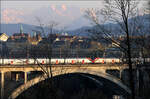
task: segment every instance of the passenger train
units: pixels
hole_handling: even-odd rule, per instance
[[[62,58],[57,58],[47,59],[43,58],[40,58],[36,59],[0,59],[0,64],[7,65],[21,65],[34,64],[32,65],[37,64],[50,64],[48,63],[55,64],[88,64],[95,63],[99,64],[112,63],[119,63],[123,62],[122,59],[116,58],[97,58],[93,59],[89,58],[64,58],[66,59]],[[144,60],[139,58],[135,58],[131,60],[138,62],[138,61],[142,61]],[[146,62],[150,62],[150,58],[146,58]]]

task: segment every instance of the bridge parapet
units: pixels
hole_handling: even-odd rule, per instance
[[[74,68],[74,67],[77,68],[92,68],[90,69],[94,68],[107,69],[116,69],[118,70],[128,68],[127,64],[73,64],[75,65],[67,64],[63,64],[59,65],[51,65],[52,68],[61,68],[59,67],[64,68],[71,68],[69,67]],[[24,71],[28,72],[33,71],[40,71],[43,69],[41,68],[46,68],[50,66],[40,65],[41,66],[37,65],[18,65],[20,66],[16,65],[3,65],[1,66],[0,67],[0,73],[1,71],[5,72],[16,71],[21,71],[25,72]]]

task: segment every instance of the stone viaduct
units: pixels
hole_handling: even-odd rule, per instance
[[[120,79],[121,78],[121,74],[123,70],[128,68],[128,66],[127,65],[117,64],[72,64],[64,65],[58,64],[60,65],[52,65],[51,68],[54,76],[70,73],[82,73],[94,75],[104,78],[116,84],[129,94],[131,93],[130,89],[125,85],[124,85]],[[24,75],[23,79],[24,83],[13,90],[11,91],[7,97],[7,98],[11,99],[15,99],[18,96],[23,92],[32,86],[48,78],[48,76],[44,74],[34,78],[30,80],[28,80],[28,77],[30,72],[39,71],[43,72],[48,71],[50,67],[48,66],[40,65],[42,66],[34,65],[24,65],[20,66],[10,65],[2,65],[4,66],[0,66],[1,80],[1,99],[5,99],[4,98],[6,95],[5,91],[5,87],[8,87],[3,85],[5,85],[5,73],[12,72],[20,72],[24,73]],[[118,78],[114,76],[115,75],[111,75],[106,71],[110,71],[108,70],[115,70],[119,71],[119,77],[120,78]],[[16,75],[16,79],[18,79],[17,73]],[[88,77],[91,79],[93,78]],[[96,81],[95,78],[94,80]]]

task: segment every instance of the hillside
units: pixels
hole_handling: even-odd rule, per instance
[[[93,28],[97,28],[98,27],[94,26],[93,27],[88,25],[86,26],[80,27],[79,29],[79,27],[76,29],[71,29],[71,27],[76,26],[78,24],[83,24],[82,22],[84,21],[79,22],[81,21],[77,21],[77,22],[72,23],[72,25],[70,25],[70,30],[63,31],[63,32],[67,32],[70,35],[86,36],[90,35],[89,34],[88,30],[89,30]],[[14,33],[18,33],[20,29],[20,23],[18,24],[1,24],[1,28],[0,32],[3,32],[7,34],[8,35],[12,35]],[[148,13],[147,15],[139,16],[136,17],[134,18],[129,19],[130,24],[131,23],[135,20],[133,19],[137,18],[139,18],[137,19],[141,21],[143,26],[142,27],[145,32],[146,30],[146,29],[150,28],[150,16]],[[120,26],[118,24],[112,23],[106,23],[108,24],[103,24],[101,25],[107,28],[111,29],[112,34],[115,35],[122,35],[123,33],[124,32],[120,30]],[[36,26],[28,24],[22,24],[23,28],[23,31],[26,33],[30,33],[32,36],[33,32],[34,31],[31,31],[37,29],[35,28]],[[55,29],[57,30],[54,30],[55,33],[61,33],[62,31]],[[46,30],[48,34],[48,28],[45,27],[45,32]],[[129,27],[133,25],[131,24],[131,25]],[[146,33],[149,34],[149,32]],[[83,20],[82,17],[81,19]],[[135,35],[137,34],[132,34]]]

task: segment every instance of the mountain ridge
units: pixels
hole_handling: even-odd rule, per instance
[[[20,25],[22,24],[24,30],[22,30],[26,33],[30,33],[31,34],[35,31],[32,31],[37,29],[36,27],[38,26],[27,24],[19,23],[17,24],[1,24],[0,28],[1,26],[1,28],[0,32],[2,33],[6,33],[8,35],[12,35],[14,33],[19,33],[20,29]],[[87,30],[94,28],[96,26],[82,26],[82,27],[75,29],[73,29],[62,31],[58,29],[53,30],[55,31],[53,32],[58,33],[66,32],[70,35],[86,36],[90,35],[89,34],[89,32]],[[119,36],[121,33],[120,31],[117,31],[117,29],[119,25],[115,23],[108,23],[104,24],[101,24],[106,27],[110,27],[112,28],[112,32],[115,34],[117,34],[117,32]],[[138,17],[140,19],[144,21],[144,28],[149,28],[150,26],[150,22],[148,22],[150,18],[150,14],[142,16],[136,16],[136,18]],[[129,18],[129,22],[134,20],[134,18],[131,18],[130,20]],[[48,28],[46,27],[45,28],[48,32]],[[79,24],[78,21],[77,23]]]

